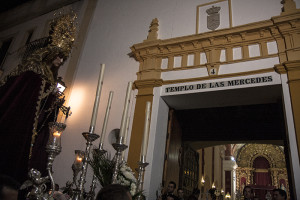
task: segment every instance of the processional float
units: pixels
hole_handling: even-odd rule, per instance
[[[75,160],[72,166],[73,174],[73,178],[72,182],[66,183],[71,191],[72,199],[75,200],[84,200],[82,199],[90,200],[94,199],[97,179],[94,173],[89,192],[85,192],[84,187],[89,164],[92,145],[94,141],[100,137],[99,148],[93,150],[94,153],[101,157],[107,152],[103,147],[107,124],[110,112],[113,96],[113,91],[110,90],[108,102],[104,119],[101,136],[95,133],[94,134],[96,123],[98,110],[103,82],[105,66],[103,63],[101,67],[96,94],[89,131],[82,133],[83,136],[86,141],[86,147],[85,151],[79,150],[75,150]],[[55,186],[55,182],[52,175],[52,166],[55,158],[61,151],[61,135],[67,126],[64,123],[54,122],[49,123],[50,135],[46,150],[48,153],[48,159],[47,166],[48,176],[42,178],[39,171],[32,169],[29,172],[29,180],[32,184],[32,189],[27,196],[31,199],[38,199],[36,200],[48,199],[53,196],[53,192],[47,193],[47,189],[45,183],[50,180],[51,184],[51,191],[54,191]],[[114,158],[114,164],[111,183],[114,184],[119,183],[118,176],[120,169],[120,163],[124,162],[122,154],[128,147],[126,143],[129,121],[128,113],[132,88],[132,82],[128,83],[119,135],[119,136],[116,142],[112,144],[113,147],[116,151]],[[136,189],[135,194],[137,194],[137,199],[141,199],[144,198],[142,194],[143,188],[143,179],[145,168],[148,164],[146,161],[146,156],[148,143],[150,119],[151,107],[151,102],[146,103],[144,132],[140,160],[138,163],[138,177],[136,183]],[[79,179],[77,178],[80,173]]]

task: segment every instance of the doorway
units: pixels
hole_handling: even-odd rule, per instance
[[[193,188],[198,187],[203,195],[209,188],[216,187],[221,190],[226,194],[227,192],[236,197],[236,181],[232,181],[237,177],[231,173],[228,174],[228,170],[224,170],[223,161],[219,162],[218,167],[216,163],[212,162],[210,166],[213,170],[206,176],[204,168],[205,160],[204,153],[206,148],[211,148],[210,156],[212,160],[216,160],[215,148],[223,148],[229,145],[233,146],[242,145],[271,145],[282,148],[286,161],[287,173],[290,173],[288,149],[287,143],[285,122],[280,85],[269,86],[231,90],[226,90],[206,93],[190,94],[162,97],[171,109],[169,113],[168,131],[166,143],[163,182],[165,185],[172,179],[178,182],[179,187],[184,188],[186,195],[190,194]],[[214,172],[214,168],[222,168],[217,176]],[[226,184],[226,174],[232,179]],[[255,182],[248,180],[248,183],[255,184]],[[225,149],[224,152],[224,160],[229,158],[225,156]],[[230,160],[238,157],[230,156]],[[292,186],[291,182],[289,177],[289,186]],[[206,187],[203,186],[206,181]],[[294,189],[290,187],[289,190]]]

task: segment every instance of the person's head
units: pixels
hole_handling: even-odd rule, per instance
[[[123,186],[119,184],[112,184],[107,186],[106,186],[101,189],[98,194],[96,198],[96,200],[132,200],[132,198],[127,187]]]
[[[177,198],[173,195],[168,195],[167,198],[167,200],[175,200]]]
[[[274,200],[286,200],[287,198],[287,194],[284,190],[280,189],[274,189],[273,192],[273,196]]]
[[[208,192],[211,199],[214,200],[216,199],[216,194],[215,193],[216,189],[215,188],[211,188],[211,190],[210,188]]]
[[[0,199],[3,200],[17,200],[18,198],[18,192],[20,185],[19,183],[12,178],[8,176],[4,175],[0,175]]]
[[[200,190],[198,188],[194,188],[192,193],[195,197],[199,197],[200,193]]]
[[[167,192],[170,193],[174,193],[174,191],[176,188],[176,183],[174,181],[170,181],[167,188]]]
[[[178,188],[177,190],[177,194],[179,198],[183,198],[184,196],[184,192],[182,188]]]
[[[253,194],[253,189],[249,186],[245,186],[243,190],[243,195],[245,199],[249,199],[252,198]]]

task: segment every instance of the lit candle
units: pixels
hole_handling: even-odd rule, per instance
[[[109,116],[111,105],[113,97],[113,91],[110,91],[109,96],[108,103],[107,105],[106,112],[103,124],[102,131],[100,138],[100,145],[103,144],[106,132],[107,124]]]
[[[145,160],[146,157],[148,144],[149,130],[150,120],[150,116],[151,102],[147,101],[146,103],[146,107],[145,122],[144,127],[143,142],[142,144],[141,159],[143,156]]]
[[[129,104],[130,102],[130,96],[132,88],[132,82],[128,82],[127,91],[126,95],[124,108],[123,113],[121,124],[120,131],[120,139],[123,138],[124,138],[126,126],[126,121],[128,113]],[[118,141],[121,143],[124,141]]]
[[[94,105],[92,116],[90,127],[90,133],[93,133],[94,131],[95,126],[97,117],[99,104],[100,100],[101,91],[103,82],[103,78],[104,74],[105,64],[101,64],[101,71],[99,76],[97,88],[95,100]]]
[[[56,146],[60,146],[60,137],[61,133],[57,131],[56,130],[53,134],[53,145]]]
[[[77,163],[81,163],[82,161],[82,157],[78,156],[77,155],[76,161]]]
[[[53,136],[56,137],[60,137],[61,133],[57,131],[53,133]]]
[[[75,169],[80,170],[82,168],[84,156],[84,152],[79,150],[75,150],[75,159],[73,164],[74,164]]]

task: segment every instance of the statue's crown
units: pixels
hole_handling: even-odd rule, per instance
[[[51,24],[51,28],[49,32],[50,42],[51,46],[56,46],[62,49],[62,50],[65,55],[69,55],[73,46],[74,40],[75,40],[76,30],[75,20],[77,19],[77,15],[73,12],[71,12],[71,13],[60,16],[52,21]]]

